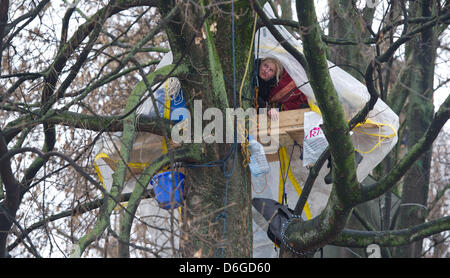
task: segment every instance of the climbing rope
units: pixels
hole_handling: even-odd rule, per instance
[[[231,157],[233,157],[232,170],[228,174],[226,167],[228,163],[223,163],[223,169],[225,177],[225,194],[224,198],[223,213],[219,214],[218,218],[223,218],[222,235],[222,239],[224,243],[226,239],[226,223],[227,213],[228,195],[229,179],[233,174],[235,166],[235,156],[237,148],[237,129],[236,120],[235,118],[234,127],[234,139],[231,151]],[[233,108],[236,109],[236,78],[235,55],[235,41],[234,6],[234,0],[231,3],[232,12],[231,10],[232,24],[232,57],[233,79],[233,98],[234,96]],[[224,257],[225,247],[220,248],[222,258]],[[229,156],[226,161],[230,158]]]
[[[285,192],[285,185],[288,178],[299,196],[303,193],[299,183],[295,178],[291,170],[290,164],[295,146],[301,147],[295,140],[293,145],[289,160],[288,162],[287,152],[285,147],[281,147],[279,151],[280,165],[280,176],[279,189],[278,202],[284,205],[284,199],[287,199],[287,196]],[[304,210],[306,218],[309,220],[312,218],[310,209],[308,203],[305,203]],[[286,177],[283,175],[286,171]],[[287,168],[286,166],[287,163]]]
[[[244,75],[241,82],[239,93],[239,104],[242,109],[242,93],[244,85],[248,72],[250,63],[250,59],[252,56],[251,54],[253,49],[255,33],[256,31],[257,16],[256,14],[254,20],[253,24],[251,41],[245,68]],[[240,130],[240,132],[244,134],[244,139],[242,143],[241,144],[241,153],[243,157],[243,161],[242,163],[243,167],[247,167],[250,161],[250,153],[248,149],[249,144],[248,140],[249,132],[247,128],[246,127],[244,131]],[[258,89],[256,86],[255,90],[256,96],[254,106],[255,104],[256,112],[258,108],[257,103]],[[247,120],[246,125],[248,121],[249,120]]]

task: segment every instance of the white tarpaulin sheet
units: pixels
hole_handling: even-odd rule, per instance
[[[360,126],[354,129],[352,137],[355,148],[363,157],[357,171],[358,181],[362,181],[384,158],[391,150],[398,140],[397,132],[399,125],[399,120],[397,115],[379,98],[373,110],[369,113],[368,118],[371,124]],[[265,26],[256,33],[255,38],[259,46],[255,48],[255,56],[260,58],[269,57],[274,57],[280,60],[287,71],[300,89],[307,97],[313,112],[317,109],[315,96],[313,90],[308,82],[308,78],[301,64],[290,54],[285,50],[271,34]],[[343,106],[347,116],[347,120],[350,120],[366,103],[370,98],[366,86],[345,71],[329,62],[330,67],[329,70],[334,86]],[[302,52],[302,44],[300,40],[296,40],[283,26],[275,26],[285,38],[290,43]],[[270,5],[266,4],[263,9],[269,17],[274,18]]]
[[[151,242],[149,249],[154,250],[154,255],[160,257],[177,257],[179,245],[179,221],[180,215],[178,209],[168,210],[161,208],[156,200],[154,198],[141,200],[137,212],[137,216],[141,222],[146,224],[148,233],[146,236]],[[127,193],[132,192],[143,170],[164,152],[164,140],[162,136],[145,132],[136,132],[128,168],[129,168],[124,186],[123,193]],[[118,132],[113,134],[103,136],[95,145],[97,154],[95,160],[95,169],[106,191],[110,191],[112,184],[115,165],[121,158],[118,150],[120,150],[122,133]],[[153,105],[149,97],[138,109],[138,114],[152,114]],[[165,94],[173,90],[179,91],[179,82],[176,80],[167,80],[169,86],[162,86]],[[172,53],[168,52],[157,66],[157,69],[166,65],[172,63]],[[149,188],[153,185],[142,185]],[[126,207],[126,203],[121,204]]]
[[[358,182],[364,180],[368,175],[384,158],[391,150],[398,140],[397,133],[399,122],[398,116],[379,98],[374,108],[368,115],[368,120],[373,124],[356,127],[353,131],[352,138],[356,150],[361,154],[363,158],[358,167],[357,172]],[[309,83],[306,73],[300,63],[282,47],[280,43],[273,37],[267,28],[263,27],[258,30],[255,35],[256,46],[255,51],[255,58],[275,57],[280,60],[286,70],[291,76],[302,92],[307,96],[311,109],[320,113],[317,108],[314,93]],[[331,77],[349,121],[366,103],[370,98],[366,86],[345,71],[329,62],[329,69]],[[252,198],[268,198],[279,201],[279,191],[280,161],[270,163],[271,169],[270,173],[264,177],[252,178]],[[259,213],[253,210],[253,222],[254,242],[253,251],[254,257],[278,257],[277,250],[266,234],[267,224]],[[331,191],[331,185],[326,185],[322,180],[329,170],[324,164],[308,199],[310,214],[312,218],[320,214],[325,206]],[[301,186],[306,180],[309,171],[303,166],[303,162],[298,158],[301,154],[294,152],[291,163],[292,173]],[[290,208],[294,208],[299,196],[292,183],[287,179],[285,187],[288,199],[287,204]],[[282,26],[275,26],[288,42],[302,52],[302,42],[296,39]],[[275,18],[270,5],[266,4],[263,9],[270,18]],[[289,154],[291,149],[286,149]]]

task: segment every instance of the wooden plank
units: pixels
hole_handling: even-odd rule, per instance
[[[268,162],[272,162],[279,161],[279,155],[277,151],[276,153],[270,154],[266,154],[266,157]]]
[[[277,136],[277,134],[280,138],[279,140],[281,144],[285,140],[284,136],[288,136],[292,139],[297,141],[297,143],[301,144],[303,143],[304,129],[304,113],[310,111],[310,109],[298,109],[296,110],[283,111],[279,112],[279,123],[278,128],[272,127],[268,130],[258,130],[258,134],[261,136],[270,136],[268,135]],[[270,125],[270,120],[268,120],[268,125]]]
[[[298,143],[298,144],[303,145],[304,135],[304,128],[302,127],[303,128],[298,128],[286,129],[286,133],[294,140]]]
[[[132,176],[138,175],[142,173],[146,164],[153,162],[157,158],[162,155],[162,136],[149,136],[138,136],[135,141],[133,145],[133,149],[131,150],[129,163],[131,164],[127,170],[126,178],[127,182]],[[108,165],[112,170],[116,170],[117,163],[121,158],[119,154],[115,149],[108,154],[109,157],[102,158]],[[169,144],[170,148],[175,148],[181,146],[177,144],[170,140]],[[135,164],[135,166],[131,165]]]
[[[304,124],[304,113],[308,111],[310,111],[310,109],[295,109],[297,110],[281,111],[279,113],[279,127],[282,128],[291,128],[295,126],[303,126]]]
[[[131,167],[128,167],[126,171],[126,175],[125,179],[126,181],[130,180],[130,178],[138,175],[142,173],[143,171],[143,169]],[[104,157],[100,159],[103,159],[113,171],[115,171],[117,163],[117,160],[114,160],[110,158]]]
[[[272,142],[271,146],[275,144],[273,143],[278,143],[278,146],[292,146],[295,140],[298,144],[302,145],[304,137],[304,113],[310,111],[310,109],[296,109],[298,110],[280,111],[279,114],[279,123],[278,128],[271,128],[268,130],[258,130],[258,134],[260,137],[267,136],[273,136],[278,137],[278,142]],[[278,148],[274,148],[269,145],[263,145],[266,153],[266,157],[269,162],[279,161]],[[270,119],[268,119],[268,126],[270,122]]]

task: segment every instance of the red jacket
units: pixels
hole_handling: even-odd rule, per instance
[[[275,102],[283,105],[283,110],[288,110],[299,109],[301,104],[308,104],[307,98],[297,87],[295,83],[291,77],[284,69],[282,75],[277,85],[274,86],[271,90],[268,98],[269,102]]]

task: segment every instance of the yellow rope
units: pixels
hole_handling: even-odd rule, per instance
[[[168,94],[168,90],[169,80],[168,78],[165,84],[164,95],[164,114],[163,114],[165,119],[170,119],[170,105],[171,105],[170,101],[170,97]],[[168,151],[167,143],[164,137],[162,140],[162,154],[166,154]]]
[[[353,130],[354,131],[358,133],[363,134],[370,136],[377,137],[378,141],[369,151],[365,151],[359,150],[355,148],[355,150],[361,153],[367,154],[370,153],[380,146],[383,141],[394,137],[398,135],[394,127],[390,124],[385,124],[377,122],[374,121],[370,119],[366,119],[364,122],[357,124]],[[378,133],[371,133],[365,132],[357,128],[360,127],[364,127],[364,124],[369,124],[376,125],[378,128]],[[321,115],[321,112],[317,105],[311,102],[308,102],[309,105],[311,110]],[[393,133],[386,135],[381,134],[381,128],[384,126],[388,127],[392,129]]]
[[[302,191],[302,190],[298,182],[293,175],[290,167],[286,169],[289,165],[289,158],[285,147],[281,147],[280,150],[280,163],[281,167],[279,183],[279,189],[278,202],[282,204],[283,192],[284,184],[283,180],[283,176],[286,171],[287,170],[289,180],[290,180],[298,195],[299,196],[301,195]],[[309,221],[311,218],[311,212],[308,204],[307,201],[304,207],[304,211],[307,218]]]
[[[103,177],[99,168],[97,162],[98,159],[107,158],[109,159],[109,157],[107,154],[103,153],[100,153],[95,157],[94,162],[94,167],[97,174],[99,178],[100,182],[105,190],[107,190],[104,181]],[[122,207],[126,207],[128,204],[128,202],[122,202],[119,206],[119,204],[113,209],[116,211],[122,208]],[[104,197],[103,193],[102,192],[102,197]],[[131,167],[130,164],[129,166]]]
[[[245,71],[242,80],[239,92],[239,95],[240,107],[242,107],[242,92],[249,66],[250,62],[251,54],[253,47],[253,45],[256,29],[257,15],[255,15],[254,23],[253,27],[252,36],[250,47],[248,54]]]
[[[253,49],[254,38],[255,36],[257,19],[257,15],[255,15],[252,34],[252,37],[247,60],[244,75],[240,86],[239,95],[239,104],[241,108],[242,106],[242,94],[243,88],[248,72],[250,62],[250,58],[252,57],[251,53]],[[244,130],[239,130],[240,132],[244,134],[244,139],[242,144],[241,142],[241,152],[243,156],[243,167],[247,167],[250,161],[250,154],[248,149],[248,145],[249,145],[247,137],[248,137],[249,133],[248,129],[244,127],[246,129]]]
[[[378,138],[378,142],[368,151],[363,151],[355,148],[355,150],[361,153],[367,154],[370,153],[378,147],[379,147],[384,140],[392,138],[396,136],[397,136],[396,130],[395,129],[391,124],[387,124],[377,123],[369,119],[367,119],[364,123],[360,124],[357,125],[353,130],[356,132],[370,136],[373,136]],[[376,125],[378,128],[378,134],[370,133],[359,130],[358,127],[359,127],[366,123]],[[393,133],[388,135],[385,135],[381,134],[381,129],[384,125],[392,129]]]

